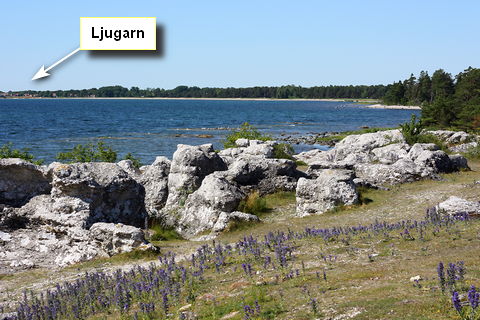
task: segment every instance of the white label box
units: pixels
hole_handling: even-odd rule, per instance
[[[156,17],[80,17],[80,50],[156,50]]]

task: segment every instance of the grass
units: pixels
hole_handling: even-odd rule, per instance
[[[224,272],[218,273],[212,267],[205,271],[205,280],[194,287],[195,299],[189,308],[200,319],[218,319],[229,314],[235,319],[244,319],[243,305],[253,306],[257,300],[261,308],[260,315],[251,319],[310,319],[314,318],[395,319],[459,319],[451,305],[449,297],[440,292],[436,278],[436,266],[441,260],[445,263],[464,260],[467,270],[464,286],[472,284],[480,287],[480,256],[476,253],[480,244],[480,220],[461,223],[436,231],[430,226],[422,236],[418,231],[412,232],[413,240],[405,240],[399,232],[358,234],[326,242],[321,238],[306,238],[294,240],[295,257],[291,262],[291,270],[299,269],[299,275],[289,279],[285,278],[290,269],[282,268],[265,270],[260,261],[246,257],[231,256],[225,262]],[[261,239],[263,235],[275,230],[299,232],[306,227],[328,228],[326,227],[364,225],[378,221],[394,222],[411,219],[423,219],[426,208],[454,195],[470,200],[478,200],[480,185],[472,183],[480,179],[480,161],[470,161],[472,171],[442,175],[443,181],[426,180],[392,187],[390,191],[367,189],[361,190],[363,204],[344,208],[339,211],[303,218],[291,218],[295,208],[295,194],[291,192],[280,192],[263,197],[267,208],[272,209],[264,215],[265,223],[251,225],[245,229],[222,234],[216,241],[231,244],[246,235],[253,234]],[[136,253],[132,256],[122,255],[76,265],[53,273],[49,270],[34,270],[10,276],[2,276],[2,289],[9,289],[12,295],[21,295],[22,288],[41,288],[42,281],[51,277],[66,279],[77,277],[79,272],[95,270],[109,263],[114,266],[125,264],[138,264],[155,260],[155,256],[141,256]],[[188,256],[205,242],[171,241],[159,241],[163,252],[171,251],[177,253],[180,260],[183,255]],[[239,264],[246,262],[251,263],[255,271],[252,277],[246,276]],[[129,318],[118,313],[97,315],[91,319],[106,319]],[[178,309],[187,304],[183,302],[171,306],[172,320],[179,317]],[[422,278],[421,288],[416,287],[408,279],[419,274]],[[318,314],[314,315],[310,300],[317,299]],[[326,282],[320,275],[325,271],[327,276]]]

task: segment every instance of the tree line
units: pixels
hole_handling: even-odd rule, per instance
[[[421,71],[417,79],[412,73],[409,79],[396,82],[389,86],[383,100],[384,104],[415,105],[422,106],[422,121],[424,125],[442,128],[458,128],[466,130],[476,130],[480,129],[480,69],[470,67],[465,70],[454,77],[442,69],[436,70],[430,77],[426,71]]]
[[[126,88],[121,86],[109,86],[97,88],[77,90],[34,91],[30,90],[14,92],[9,92],[10,95],[46,97],[146,97],[151,98],[155,97],[176,98],[262,98],[285,99],[313,99],[336,98],[367,99],[381,99],[387,90],[387,86],[383,85],[356,85],[342,86],[338,85],[307,87],[288,85],[287,86],[271,87],[261,86],[242,88],[214,88],[208,87],[202,88],[195,86],[178,86],[173,89],[149,88],[145,89],[141,89],[137,87]]]

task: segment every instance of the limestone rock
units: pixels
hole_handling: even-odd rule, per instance
[[[296,190],[295,189],[298,178],[303,174],[297,170],[295,162],[285,159],[273,159],[257,156],[251,156],[243,155],[235,160],[229,167],[228,174],[232,180],[239,184],[245,192],[257,190],[262,194],[272,193],[279,190],[290,191]]]
[[[373,133],[369,133],[357,135],[350,135],[345,138],[336,144],[335,149],[335,160],[338,161],[345,159],[348,155],[361,152],[365,153],[369,153],[373,149],[381,147],[394,143],[402,143],[405,141],[402,134],[399,130],[389,130],[387,131],[380,131]]]
[[[51,189],[50,180],[45,173],[40,167],[21,159],[12,158],[8,159],[0,159],[0,204],[4,204],[17,207],[20,207],[33,197],[42,194],[48,194]]]
[[[121,224],[103,223],[94,223],[91,227],[89,231],[93,240],[98,242],[98,246],[104,250],[110,256],[115,254],[129,252],[140,247],[147,248],[153,248],[152,246],[147,244],[142,230],[138,228]]]
[[[168,177],[168,186],[169,194],[167,200],[167,206],[173,207],[177,206],[183,202],[189,194],[193,192],[199,188],[204,178],[215,171],[222,171],[228,168],[220,156],[214,151],[212,143],[198,146],[192,146],[179,144],[173,156],[170,169],[170,173]]]
[[[54,226],[58,225],[70,227],[75,227],[86,228],[90,215],[89,204],[81,199],[67,196],[54,198],[49,195],[41,195],[33,198],[24,206],[18,210],[22,216],[28,219],[31,223]]]
[[[405,143],[396,143],[385,146],[373,149],[372,152],[374,155],[376,160],[384,164],[390,164],[394,163],[400,159],[407,157],[410,149],[409,145]]]
[[[145,167],[143,172],[138,180],[141,183],[145,190],[145,207],[149,217],[159,217],[161,214],[161,209],[164,207],[168,197],[168,174],[169,176],[171,162],[165,157],[157,157],[153,164]]]
[[[358,202],[358,194],[353,182],[354,174],[352,171],[348,170],[334,169],[336,170],[325,169],[315,180],[310,180],[303,178],[299,179],[296,192],[296,200],[297,202],[296,215],[301,217],[314,214],[320,214],[332,209],[337,206],[342,205],[351,205]]]
[[[89,204],[90,208],[90,217],[87,223],[87,227],[96,222],[102,222],[123,223],[138,226],[143,226],[145,218],[144,199],[144,189],[138,182],[119,166],[113,163],[83,163],[65,164],[57,165],[53,170],[52,193],[52,197],[74,197],[82,200]]]
[[[480,202],[467,201],[467,200],[455,196],[451,196],[451,197],[444,201],[438,204],[435,208],[438,212],[442,212],[444,214],[452,216],[458,213],[466,213],[470,215],[480,215]]]
[[[220,232],[225,230],[228,229],[230,223],[235,222],[259,222],[260,220],[257,216],[250,214],[242,212],[236,211],[230,213],[226,212],[221,212],[215,224],[212,229],[213,232]]]
[[[236,184],[228,179],[228,175],[224,172],[216,172],[205,177],[200,188],[187,197],[184,208],[178,211],[178,224],[177,231],[181,234],[188,238],[205,231],[213,228],[222,212],[234,212],[245,195]]]

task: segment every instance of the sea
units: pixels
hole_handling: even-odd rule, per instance
[[[145,164],[153,162],[156,156],[166,156],[170,159],[179,144],[199,145],[212,142],[216,149],[222,149],[224,137],[245,122],[252,124],[261,131],[274,137],[301,136],[323,132],[334,132],[354,130],[364,127],[394,127],[409,120],[412,114],[419,114],[418,110],[371,109],[353,102],[327,101],[259,100],[126,99],[0,99],[0,146],[9,143],[20,149],[26,148],[38,159],[44,159],[46,163],[54,161],[58,153],[70,150],[74,145],[102,141],[117,151],[120,159],[127,153],[131,153]],[[294,149],[298,152],[327,146],[296,144]]]

